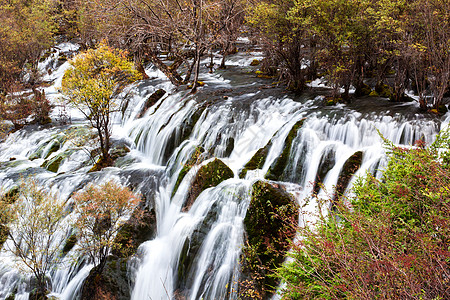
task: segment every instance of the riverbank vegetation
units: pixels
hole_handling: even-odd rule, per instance
[[[265,57],[259,67],[265,76],[284,82],[289,89],[300,92],[306,88],[308,83],[319,78],[332,89],[328,104],[350,100],[352,96],[368,95],[385,97],[395,102],[412,100],[407,94],[409,90],[415,94],[422,109],[445,112],[444,99],[449,91],[450,69],[450,12],[448,0],[419,0],[413,1],[395,0],[359,1],[343,0],[252,1],[241,0],[147,1],[137,0],[117,1],[49,0],[37,2],[17,0],[0,6],[3,26],[0,33],[0,89],[2,93],[2,119],[8,110],[8,103],[15,103],[11,93],[19,87],[34,86],[41,84],[37,64],[45,51],[57,40],[75,40],[85,48],[95,47],[102,39],[112,46],[127,51],[145,78],[144,65],[151,63],[163,72],[175,86],[187,84],[193,90],[197,89],[201,58],[212,57],[209,66],[211,72],[216,67],[226,68],[226,56],[238,51],[236,42],[238,37],[246,36],[263,50]],[[218,54],[223,58],[219,66],[215,66],[212,58]]]
[[[354,195],[334,201],[332,212],[328,215],[328,206],[324,205],[317,216],[318,221],[311,227],[302,227],[299,232],[302,238],[295,242],[291,255],[292,259],[279,270],[286,285],[283,289],[283,299],[446,299],[450,297],[448,282],[450,266],[450,233],[448,225],[450,213],[449,187],[450,181],[448,131],[431,146],[406,149],[389,144],[389,162],[380,179],[368,174],[358,182],[353,189]]]

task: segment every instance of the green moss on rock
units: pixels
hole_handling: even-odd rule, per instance
[[[76,234],[71,234],[67,240],[66,241],[62,250],[62,253],[64,256],[74,247],[78,240]]]
[[[233,178],[234,174],[232,170],[225,164],[219,159],[216,159],[201,167],[197,173],[197,174],[188,193],[187,199],[183,206],[183,210],[189,210],[195,200],[201,192],[208,188],[216,186],[226,179]]]
[[[143,108],[139,114],[138,114],[137,118],[141,118],[146,112],[146,111],[151,107],[165,95],[166,93],[167,92],[162,89],[159,89],[156,91],[147,98]]]
[[[58,155],[48,161],[46,161],[40,166],[52,172],[57,173],[60,165],[65,156],[61,154],[59,155]]]
[[[288,162],[289,156],[294,138],[296,137],[298,131],[303,125],[305,119],[302,119],[296,123],[291,129],[284,142],[283,150],[279,156],[270,167],[265,177],[266,179],[273,180],[279,180]]]
[[[253,59],[251,63],[250,62],[250,66],[258,66],[260,63],[260,61],[256,59]]]
[[[239,174],[239,178],[243,179],[246,175],[249,170],[254,170],[262,168],[264,164],[267,157],[269,151],[271,147],[272,143],[270,140],[266,145],[265,147],[259,149],[253,156],[246,164],[242,169]]]
[[[357,151],[345,162],[341,171],[337,182],[336,187],[335,193],[333,199],[337,200],[337,198],[342,196],[346,189],[352,177],[361,166],[362,163],[363,153],[362,151]]]
[[[392,99],[393,95],[392,90],[389,86],[385,84],[380,83],[375,86],[375,92],[381,97]]]
[[[80,300],[104,299],[113,300],[129,300],[131,294],[127,274],[127,260],[122,258],[118,258],[111,256],[108,259],[102,272],[100,274],[97,267],[93,268],[84,282],[82,287]]]
[[[200,158],[202,153],[205,151],[203,147],[197,147],[195,151],[193,153],[190,158],[187,162],[181,169],[176,182],[174,188],[172,192],[172,197],[174,196],[179,187],[179,186],[186,175],[195,164],[201,163],[202,159]]]
[[[116,244],[120,245],[119,249],[113,249],[112,254],[121,258],[127,258],[136,253],[136,251],[140,244],[150,239],[155,235],[156,229],[156,215],[155,210],[151,209],[152,210],[144,210],[142,218],[143,219],[137,220],[134,214],[120,229],[115,239]]]
[[[242,280],[252,283],[252,289],[256,289],[261,296],[265,298],[275,289],[278,284],[277,279],[273,275],[277,268],[280,267],[290,246],[289,240],[295,236],[296,230],[298,223],[298,204],[291,198],[289,194],[277,186],[263,181],[257,181],[253,185],[251,201],[244,220],[244,223],[247,234],[247,243],[243,250],[242,265],[243,276]],[[246,289],[241,285],[240,295],[242,295],[242,299],[251,299]]]

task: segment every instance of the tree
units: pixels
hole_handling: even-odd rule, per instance
[[[270,74],[275,73],[278,67],[286,79],[288,86],[291,90],[300,91],[304,89],[306,80],[306,73],[302,64],[308,56],[308,50],[305,46],[312,42],[308,28],[303,24],[297,23],[293,23],[291,18],[288,18],[288,13],[295,5],[294,1],[282,1],[277,0],[266,2],[262,1],[253,7],[250,13],[247,17],[247,22],[260,33],[260,37],[267,55],[263,64],[263,69]]]
[[[12,0],[10,1],[3,1],[0,5],[0,22],[2,25],[0,28],[0,94],[10,92],[15,83],[20,79],[20,75],[24,67],[27,67],[29,74],[28,82],[32,87],[37,83],[39,75],[37,71],[37,66],[38,60],[43,51],[53,44],[53,34],[56,30],[55,17],[56,0],[45,0],[41,1],[31,0]]]
[[[96,265],[98,273],[101,273],[105,265],[107,257],[112,250],[120,251],[121,244],[116,241],[115,238],[121,227],[133,213],[133,220],[137,222],[142,218],[143,212],[138,207],[140,199],[127,188],[119,185],[112,180],[98,186],[88,185],[85,190],[77,193],[73,196],[75,203],[75,212],[78,216],[75,226],[78,232],[78,239],[81,253],[85,255]]]
[[[26,180],[20,184],[18,196],[14,198],[14,202],[10,203],[12,198],[8,197],[0,202],[1,219],[7,221],[9,241],[5,242],[5,249],[15,255],[19,261],[18,264],[19,270],[32,272],[36,279],[38,287],[38,291],[37,295],[45,296],[49,289],[47,273],[55,266],[59,259],[60,244],[58,232],[61,230],[64,213],[65,203],[58,200],[56,196],[46,191],[33,180]]]
[[[101,158],[99,161],[99,166],[107,166],[112,162],[109,154],[111,129],[111,114],[117,110],[119,106],[118,100],[114,98],[123,88],[125,85],[141,78],[140,73],[134,69],[133,64],[126,59],[126,53],[122,51],[113,49],[102,43],[95,49],[91,49],[79,54],[70,61],[72,68],[68,69],[63,78],[61,91],[67,98],[69,103],[73,105],[80,110],[93,127],[97,130],[100,142]]]
[[[286,283],[283,298],[289,299],[448,299],[450,295],[448,286],[450,253],[450,200],[450,164],[449,132],[443,132],[437,139],[435,143],[426,148],[419,142],[415,148],[407,149],[387,144],[390,153],[389,162],[380,180],[369,174],[357,182],[353,191],[355,195],[349,199],[336,200],[333,204],[333,209],[326,214],[318,214],[316,224],[299,229],[302,239],[293,244],[292,261],[283,266],[280,273]],[[328,205],[323,205],[321,209],[326,209]]]

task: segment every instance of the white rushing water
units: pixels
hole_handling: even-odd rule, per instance
[[[411,145],[419,138],[430,144],[440,128],[436,120],[392,112],[362,113],[348,107],[320,108],[320,97],[295,99],[253,86],[258,79],[243,74],[240,82],[227,79],[228,73],[203,75],[207,94],[207,106],[201,96],[175,90],[159,72],[149,69],[157,79],[140,82],[126,89],[120,96],[129,103],[123,115],[117,113],[113,130],[113,140],[129,143],[132,150],[123,158],[122,163],[99,172],[87,173],[92,164],[87,153],[96,146],[88,142],[82,147],[72,142],[76,132],[89,133],[85,122],[73,111],[73,125],[45,128],[31,127],[11,134],[0,145],[0,183],[3,191],[9,190],[22,178],[32,175],[50,190],[57,193],[61,201],[70,200],[70,195],[89,182],[101,182],[113,178],[124,184],[133,182],[136,190],[147,196],[148,204],[156,210],[157,232],[154,238],[143,243],[128,264],[132,300],[155,300],[182,297],[189,299],[237,299],[241,248],[244,242],[244,220],[249,203],[252,183],[262,179],[283,150],[286,137],[297,122],[305,118],[305,122],[294,138],[286,167],[279,182],[301,205],[313,189],[319,173],[324,187],[319,193],[324,197],[331,194],[346,161],[358,151],[362,151],[362,164],[356,175],[363,175],[367,172],[376,173],[385,163],[385,153],[382,141],[377,131],[396,144]],[[76,299],[84,280],[93,266],[78,261],[76,246],[49,273],[52,296],[61,299]],[[0,253],[0,300],[15,292],[16,299],[27,299],[32,288],[31,275],[20,272],[16,261],[6,249],[8,241]],[[198,168],[218,157],[234,171],[234,177],[202,192],[189,210],[182,208]],[[238,179],[239,172],[258,150],[270,141],[271,145],[265,164],[260,170],[249,171],[244,179]],[[205,160],[187,173],[174,196],[172,193],[180,171],[197,149],[202,149]],[[57,88],[68,65],[64,63],[47,78],[55,83],[45,91],[54,102],[59,98]],[[161,87],[167,94],[138,119],[147,97]],[[60,227],[57,244],[62,248],[71,232],[69,225]],[[64,156],[56,173],[41,167],[59,155]],[[248,67],[252,57],[236,55],[229,65]],[[318,203],[309,202],[302,208],[303,212],[314,212]],[[41,67],[53,66],[57,52],[43,63]],[[76,50],[75,46],[65,44],[59,51]],[[70,213],[66,217],[66,224],[76,216]],[[53,144],[62,144],[56,151]],[[59,112],[51,116],[57,120]]]

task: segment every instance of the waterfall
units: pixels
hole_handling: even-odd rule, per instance
[[[155,237],[141,244],[136,254],[127,264],[132,299],[171,299],[179,297],[189,299],[236,299],[240,274],[239,260],[244,239],[244,220],[251,198],[252,183],[263,179],[286,147],[285,142],[295,124],[304,119],[303,124],[293,137],[287,160],[278,182],[301,204],[303,212],[316,210],[316,203],[303,202],[314,190],[324,197],[331,195],[347,160],[358,152],[362,153],[361,166],[348,184],[350,188],[357,176],[362,176],[367,172],[379,175],[379,171],[386,163],[386,154],[379,133],[396,144],[411,146],[417,140],[422,139],[428,144],[433,141],[440,128],[440,120],[415,114],[416,105],[412,103],[391,111],[361,112],[354,106],[323,107],[323,97],[285,95],[280,88],[267,89],[265,81],[242,72],[242,68],[248,68],[252,57],[239,54],[233,57],[228,70],[213,74],[202,74],[205,87],[196,95],[174,88],[161,73],[149,68],[147,72],[159,78],[134,83],[119,95],[127,104],[125,110],[114,115],[113,140],[126,142],[132,150],[116,166],[92,173],[87,172],[92,165],[87,154],[94,146],[77,147],[64,139],[70,130],[80,130],[87,133],[86,122],[71,108],[73,124],[43,128],[32,126],[11,134],[0,144],[0,185],[7,192],[22,177],[32,175],[51,191],[57,192],[61,201],[70,200],[71,194],[89,182],[101,182],[113,178],[124,184],[132,184],[135,191],[144,195],[149,206],[155,209],[157,228]],[[93,266],[77,259],[76,245],[49,274],[53,296],[60,299],[76,299],[84,280]],[[6,250],[4,245],[0,255],[0,300],[15,292],[16,299],[27,299],[32,287],[31,276],[19,272],[12,256]],[[233,172],[235,176],[201,192],[189,210],[182,209],[198,170],[216,158],[222,160]],[[239,173],[256,152],[268,145],[268,152],[264,164],[255,170],[249,170],[244,178],[239,178]],[[52,74],[53,85],[47,88],[46,93],[52,99],[58,98],[57,88],[68,65],[63,63]],[[148,96],[161,87],[168,92],[139,118]],[[185,175],[174,192],[180,173],[196,151],[200,151],[202,156]],[[63,158],[56,172],[50,171],[43,166],[59,155]],[[62,246],[72,232],[70,226],[60,227],[59,242]],[[42,67],[55,66],[50,57]],[[76,217],[73,213],[66,215],[67,223]],[[67,45],[59,51],[78,48]],[[58,112],[51,116],[57,119]],[[315,185],[318,180],[322,186]]]

